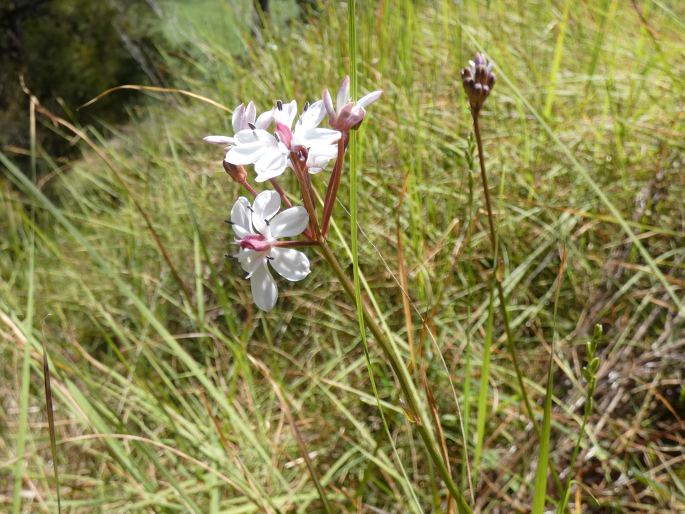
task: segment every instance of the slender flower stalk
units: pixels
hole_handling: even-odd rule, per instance
[[[327,236],[331,217],[335,203],[342,173],[342,167],[348,140],[348,134],[345,132],[338,142],[338,152],[337,157],[326,192],[324,203],[324,208],[322,218],[322,226],[321,231],[324,238]]]
[[[269,181],[280,196],[283,203],[285,203],[287,207],[292,207],[292,204],[285,192],[280,185],[277,180],[277,179],[274,178]]]
[[[492,72],[492,63],[488,63],[482,54],[477,53],[473,61],[469,61],[469,67],[462,69],[463,86],[469,101],[478,153],[483,193],[486,206],[489,230],[489,235],[493,257],[493,269],[494,279],[498,295],[500,312],[505,326],[507,348],[513,364],[518,384],[527,414],[538,436],[539,431],[524,384],[514,345],[513,335],[511,330],[505,295],[502,280],[503,264],[499,250],[499,244],[495,218],[492,208],[487,175],[485,164],[483,147],[479,121],[481,110],[495,83],[495,76]]]
[[[408,370],[404,365],[402,358],[397,352],[394,346],[376,320],[369,305],[366,301],[362,301],[362,309],[365,323],[375,338],[393,371],[397,377],[408,407],[409,414],[414,418],[416,427],[428,451],[430,458],[437,467],[440,475],[449,491],[456,501],[460,514],[468,514],[472,512],[460,490],[455,483],[430,431],[430,422],[421,406],[421,401]],[[346,274],[332,251],[326,242],[322,242],[319,247],[322,255],[328,263],[351,300],[355,300],[355,287],[353,282]]]

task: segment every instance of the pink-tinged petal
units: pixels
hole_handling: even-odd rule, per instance
[[[310,105],[306,111],[302,113],[298,121],[298,124],[305,128],[313,128],[318,127],[325,115],[325,110],[322,99]]]
[[[211,135],[203,138],[203,142],[204,141],[211,144],[224,145],[231,145],[235,142],[234,138],[227,136],[215,135]]]
[[[349,76],[345,76],[341,83],[337,96],[336,103],[336,110],[339,112],[350,100],[350,80]]]
[[[271,236],[275,238],[292,237],[299,235],[305,230],[309,222],[309,217],[305,208],[301,206],[295,206],[287,209],[279,213],[270,220],[269,225]]]
[[[324,89],[322,94],[322,98],[326,112],[331,119],[332,120],[335,118],[336,114],[333,104],[331,95],[328,89]]]
[[[288,148],[291,148],[291,144],[293,133],[292,135],[291,127],[277,121],[276,126],[276,134],[278,137],[278,139],[282,144]]]
[[[281,201],[279,194],[275,191],[267,190],[258,194],[253,203],[252,210],[252,216],[251,218],[253,227],[262,235],[269,237],[269,221],[279,212]]]
[[[247,198],[240,196],[231,209],[231,219],[230,219],[235,235],[240,239],[252,232],[250,217],[250,204]]]
[[[378,90],[367,94],[357,101],[357,105],[364,108],[371,104],[375,102],[382,96],[383,92],[382,90]]]
[[[277,286],[265,263],[256,269],[250,278],[252,295],[255,303],[259,308],[265,311],[269,311],[275,306],[278,296],[278,291]]]
[[[270,255],[272,258],[269,262],[274,269],[283,277],[290,281],[300,281],[307,277],[311,271],[309,259],[304,253],[290,248],[281,248],[277,247],[271,249]]]
[[[232,117],[232,124],[234,133],[244,129],[242,121],[244,118],[245,108],[242,103],[236,107],[233,112]]]
[[[256,109],[255,104],[251,101],[250,101],[247,106],[245,110],[245,122],[246,128],[250,126],[247,124],[254,124],[256,117]]]
[[[260,129],[266,130],[271,124],[273,120],[273,111],[269,110],[261,114],[257,118],[255,122],[255,128]]]

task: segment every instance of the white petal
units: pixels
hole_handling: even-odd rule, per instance
[[[265,262],[263,265],[258,267],[250,277],[252,294],[256,305],[261,309],[265,311],[271,310],[275,305],[277,300],[278,294],[277,286]]]
[[[231,221],[235,234],[238,238],[242,238],[246,235],[252,232],[252,229],[250,221],[250,204],[247,198],[240,196],[231,209]]]
[[[273,111],[269,110],[261,114],[255,121],[255,125],[257,129],[262,129],[266,130],[271,124],[273,120]]]
[[[225,159],[229,163],[238,165],[253,164],[261,157],[273,147],[277,147],[278,143],[273,136],[264,130],[254,130],[248,129],[239,131],[235,136],[235,140],[236,146],[233,146],[227,153]]]
[[[362,107],[366,107],[376,101],[382,96],[383,92],[382,90],[377,90],[379,91],[374,91],[364,96],[359,100],[357,101],[357,105]]]
[[[245,112],[245,108],[242,103],[236,107],[233,112],[232,117],[232,124],[234,133],[244,129],[243,122]]]
[[[337,157],[338,149],[338,145],[321,145],[310,148],[307,160],[307,165],[309,173],[314,174],[323,170],[331,159]]]
[[[270,255],[272,258],[270,261],[271,266],[283,277],[290,281],[299,281],[304,279],[310,272],[310,263],[306,255],[302,252],[289,248],[276,247],[271,250]]]
[[[234,138],[227,136],[215,135],[211,135],[203,138],[203,142],[204,141],[211,144],[224,145],[229,145],[234,144]]]
[[[338,113],[350,100],[350,80],[349,76],[346,76],[341,83],[337,96],[336,103],[336,109]]]
[[[287,165],[282,167],[276,167],[258,172],[255,178],[255,182],[260,183],[268,181],[281,175],[286,171]]]
[[[271,236],[275,238],[292,237],[301,234],[305,229],[309,222],[309,217],[305,208],[301,206],[296,206],[287,209],[281,212],[271,219],[269,225]]]
[[[320,100],[310,105],[307,111],[303,112],[298,121],[298,125],[302,126],[309,129],[318,127],[325,115],[325,109],[323,103],[324,102]]]
[[[298,124],[293,135],[291,146],[301,145],[308,148],[314,146],[324,145],[336,143],[340,139],[341,135],[340,131],[323,128],[313,128],[309,129],[302,127]]]
[[[273,113],[274,120],[278,123],[282,123],[288,127],[292,127],[293,121],[297,113],[297,104],[295,100],[294,100],[286,104],[282,104],[282,109],[274,108]]]
[[[256,142],[258,141],[268,143],[273,143],[275,139],[272,134],[262,129],[257,129],[253,130],[248,128],[240,131],[235,134],[234,138],[237,144],[244,144]]]
[[[268,236],[269,232],[269,226],[266,221],[271,220],[280,209],[281,201],[279,194],[274,191],[267,190],[258,194],[254,201],[252,208],[252,224],[257,231],[263,235]]]
[[[263,154],[265,150],[264,146],[259,143],[253,143],[251,144],[244,144],[231,147],[226,154],[224,159],[231,164],[240,165],[251,164],[257,161]]]
[[[240,263],[244,271],[248,273],[247,278],[250,278],[254,272],[258,269],[258,267],[266,261],[266,256],[263,252],[259,252],[248,249],[240,249],[238,253],[235,256]]]
[[[250,101],[247,106],[245,110],[245,125],[249,127],[248,123],[254,124],[256,117],[256,108],[253,102],[251,101]]]
[[[285,171],[287,163],[287,155],[282,152],[279,147],[271,148],[262,155],[255,163],[255,170],[258,175],[271,175],[272,178],[281,174]]]

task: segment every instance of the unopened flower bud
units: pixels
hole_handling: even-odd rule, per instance
[[[492,72],[493,63],[488,63],[483,54],[477,53],[473,61],[469,61],[469,66],[463,69],[461,73],[463,86],[468,98],[472,112],[478,113],[494,86],[495,80],[495,76]]]
[[[339,112],[335,121],[335,127],[336,129],[344,132],[358,128],[364,119],[365,115],[365,109],[354,102],[349,102]]]
[[[235,181],[241,184],[245,183],[247,179],[247,173],[245,169],[242,165],[235,165],[228,162],[224,159],[223,164],[224,169],[229,176]]]

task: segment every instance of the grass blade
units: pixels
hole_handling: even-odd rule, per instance
[[[491,347],[493,334],[494,312],[494,284],[490,289],[490,298],[488,306],[488,314],[482,360],[481,371],[481,375],[477,407],[476,444],[474,455],[474,461],[472,471],[474,479],[474,483],[478,484],[478,473],[483,447],[487,414],[487,403],[489,383],[489,373],[491,354]]]
[[[549,119],[551,115],[558,75],[563,51],[563,47],[568,20],[571,2],[570,0],[566,0],[564,6],[562,18],[559,28],[549,80],[548,91],[543,112],[544,119]]]
[[[56,435],[54,419],[54,413],[52,397],[52,392],[50,380],[50,370],[47,349],[43,341],[43,361],[44,383],[45,394],[48,422],[50,438],[50,444],[54,478],[57,501],[57,512],[61,514],[61,506],[60,485],[58,465],[58,458],[56,442]],[[31,346],[27,344],[27,349]]]

